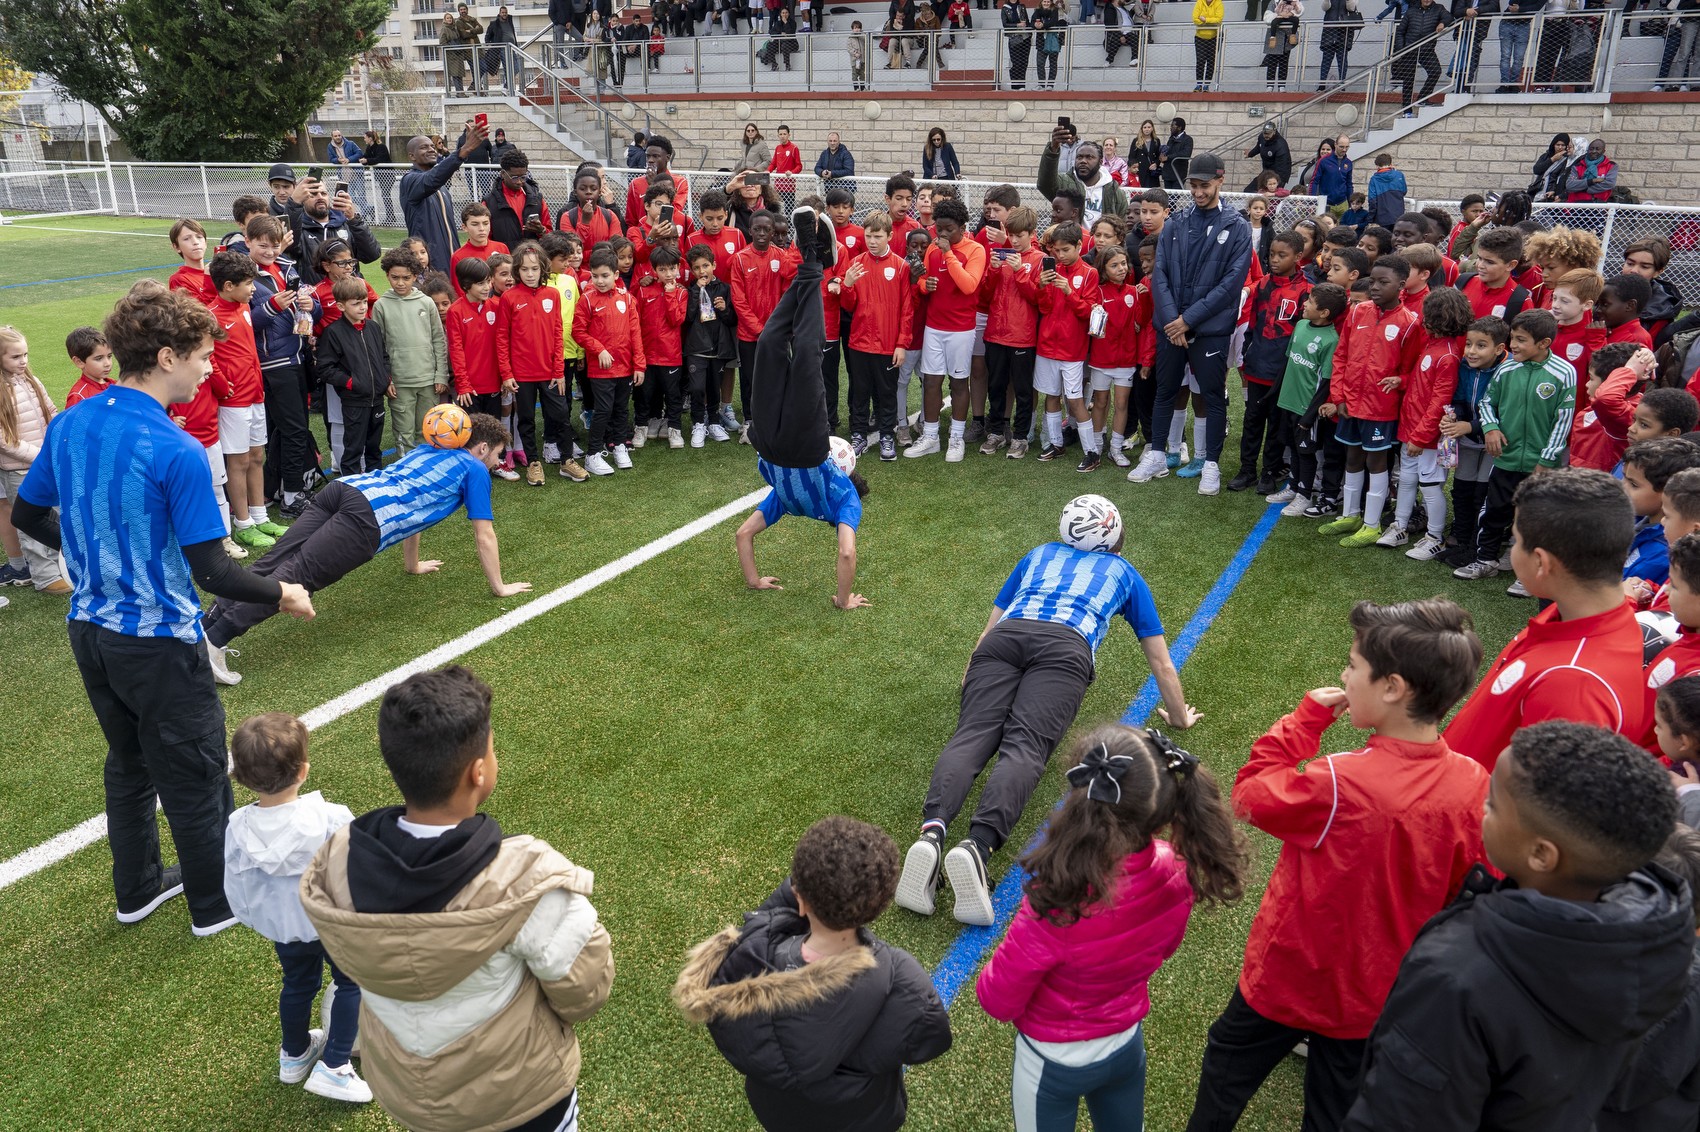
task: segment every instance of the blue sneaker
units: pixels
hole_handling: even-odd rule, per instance
[[[1206,462],[1201,458],[1195,458],[1178,469],[1176,475],[1181,478],[1197,478],[1201,476]]]
[[[8,564],[0,564],[0,585],[26,586],[31,584],[32,580],[30,570],[27,564],[21,567],[14,567]]]
[[[1167,466],[1170,471],[1176,470],[1183,464],[1188,462],[1188,445],[1183,441],[1178,452],[1170,451],[1166,453],[1167,459]],[[1195,476],[1201,473],[1193,472]]]

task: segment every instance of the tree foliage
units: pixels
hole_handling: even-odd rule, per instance
[[[34,76],[30,71],[17,65],[0,47],[0,91],[24,91],[31,86]],[[22,99],[21,94],[0,94],[0,117],[8,116],[17,109]]]
[[[0,5],[0,48],[25,68],[50,75],[70,95],[93,104],[136,156],[144,160],[264,160],[284,134],[299,128],[346,71],[352,58],[374,42],[373,30],[389,15],[389,0],[5,0]]]

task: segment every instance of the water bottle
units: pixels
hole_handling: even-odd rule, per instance
[[[310,309],[311,299],[304,292],[300,292],[297,297],[294,324],[294,333],[298,336],[311,336],[313,327]],[[305,309],[301,305],[304,298],[308,305]]]

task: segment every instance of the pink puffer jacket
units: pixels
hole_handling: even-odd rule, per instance
[[[1120,888],[1111,906],[1099,908],[1065,928],[1040,918],[1025,898],[1010,929],[977,980],[976,990],[984,1011],[1037,1041],[1059,1042],[1089,1040],[1125,1031],[1149,1013],[1148,979],[1181,944],[1193,900],[1183,862],[1167,842],[1158,840],[1124,861]]]
[[[6,376],[0,374],[0,380],[9,383],[17,421],[18,444],[6,444],[5,436],[0,436],[0,469],[11,471],[23,471],[29,468],[38,454],[54,407],[51,399],[39,382],[26,375]]]

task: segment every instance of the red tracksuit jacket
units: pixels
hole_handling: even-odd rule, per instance
[[[709,247],[715,255],[715,275],[721,281],[730,284],[733,258],[749,244],[742,232],[735,227],[728,225],[712,236],[702,231],[695,232],[685,239],[683,247],[686,255],[691,248],[701,245]]]
[[[1320,757],[1323,734],[1335,720],[1334,711],[1307,697],[1254,744],[1231,792],[1236,816],[1282,841],[1280,855],[1249,933],[1239,987],[1246,1002],[1267,1019],[1334,1039],[1363,1039],[1370,1034],[1410,945],[1425,922],[1448,904],[1468,870],[1484,857],[1480,828],[1489,775],[1441,741],[1427,744],[1373,737],[1357,750]]]
[[[1106,309],[1107,319],[1104,336],[1089,340],[1089,362],[1096,369],[1112,369],[1136,366],[1141,326],[1139,322],[1140,301],[1136,283],[1125,282],[1121,284],[1101,284],[1099,303]]]
[[[738,317],[737,334],[740,341],[756,342],[769,316],[800,265],[801,255],[793,249],[782,249],[774,245],[761,252],[752,245],[741,250],[733,258],[730,283],[734,307]]]
[[[1031,246],[1028,251],[1009,261],[1010,267],[988,266],[982,282],[981,293],[988,315],[985,336],[988,343],[1019,349],[1031,349],[1036,346],[1038,334],[1038,282],[1042,266],[1042,253]]]
[[[1644,747],[1655,754],[1661,754],[1656,738],[1654,728],[1654,704],[1659,689],[1672,680],[1700,673],[1700,633],[1684,631],[1676,641],[1662,651],[1647,664],[1644,671],[1644,730],[1640,736],[1632,736]]]
[[[246,407],[264,401],[264,388],[248,305],[228,302],[217,297],[209,308],[227,337],[214,343],[212,375],[207,380],[220,407]]]
[[[848,268],[851,259],[845,244],[838,243],[836,263],[823,271],[821,290],[825,341],[830,344],[840,340],[841,326],[841,307],[842,279]],[[833,293],[829,288],[834,281],[840,283],[840,293]]]
[[[540,382],[560,379],[564,371],[564,340],[560,293],[546,284],[534,289],[516,282],[497,302],[496,343],[498,370],[503,381]]]
[[[1552,352],[1570,363],[1577,373],[1575,421],[1580,422],[1589,403],[1586,387],[1589,379],[1589,368],[1592,354],[1606,342],[1605,328],[1594,326],[1585,318],[1573,324],[1559,326],[1552,347]]]
[[[908,347],[908,336],[919,297],[910,284],[908,264],[902,256],[888,250],[885,256],[876,258],[866,251],[858,255],[851,262],[861,264],[864,275],[853,285],[842,289],[839,298],[842,309],[854,312],[849,348],[862,352],[889,357],[899,346]]]
[[[1340,323],[1340,340],[1337,346],[1330,387],[1330,400],[1344,407],[1347,415],[1360,420],[1391,421],[1398,420],[1401,390],[1384,391],[1379,384],[1385,377],[1409,374],[1420,348],[1418,343],[1419,319],[1401,305],[1382,313],[1373,302],[1365,301],[1352,305]]]
[[[499,302],[491,298],[480,304],[473,304],[463,296],[452,304],[448,313],[446,327],[450,366],[456,395],[468,394],[490,395],[498,392],[501,380],[497,358],[497,327]]]
[[[1587,410],[1579,414],[1573,428],[1570,447],[1570,465],[1611,472],[1621,460],[1628,444],[1627,430],[1642,396],[1640,375],[1627,366],[1613,371],[1602,383]]]
[[[648,364],[644,348],[641,321],[634,296],[617,287],[605,293],[592,286],[581,296],[574,315],[573,336],[585,351],[588,377],[592,379],[621,379],[642,372]],[[599,356],[604,350],[612,355],[612,364],[606,367],[601,366]]]
[[[1456,389],[1463,339],[1435,339],[1425,345],[1411,371],[1406,375],[1397,438],[1402,442],[1426,448],[1435,448],[1439,439],[1439,422]]]
[[[1088,351],[1087,321],[1092,308],[1098,304],[1100,290],[1096,270],[1082,259],[1066,267],[1059,264],[1056,271],[1070,286],[1066,294],[1058,287],[1040,285],[1037,304],[1042,314],[1036,351],[1039,356],[1063,362],[1084,362]]]
[[[682,332],[686,314],[687,287],[677,283],[672,292],[667,292],[659,281],[639,288],[636,293],[646,366],[675,367],[683,365]],[[575,310],[575,338],[578,334]]]
[[[987,269],[988,252],[974,239],[966,237],[943,252],[936,248],[929,248],[925,257],[926,270],[916,286],[924,286],[928,277],[936,280],[936,289],[930,293],[926,325],[934,329],[949,332],[974,331],[976,324],[979,287]]]
[[[207,270],[192,267],[185,263],[172,274],[168,281],[168,289],[186,291],[203,304],[210,308],[218,298],[218,291],[213,285]]]

